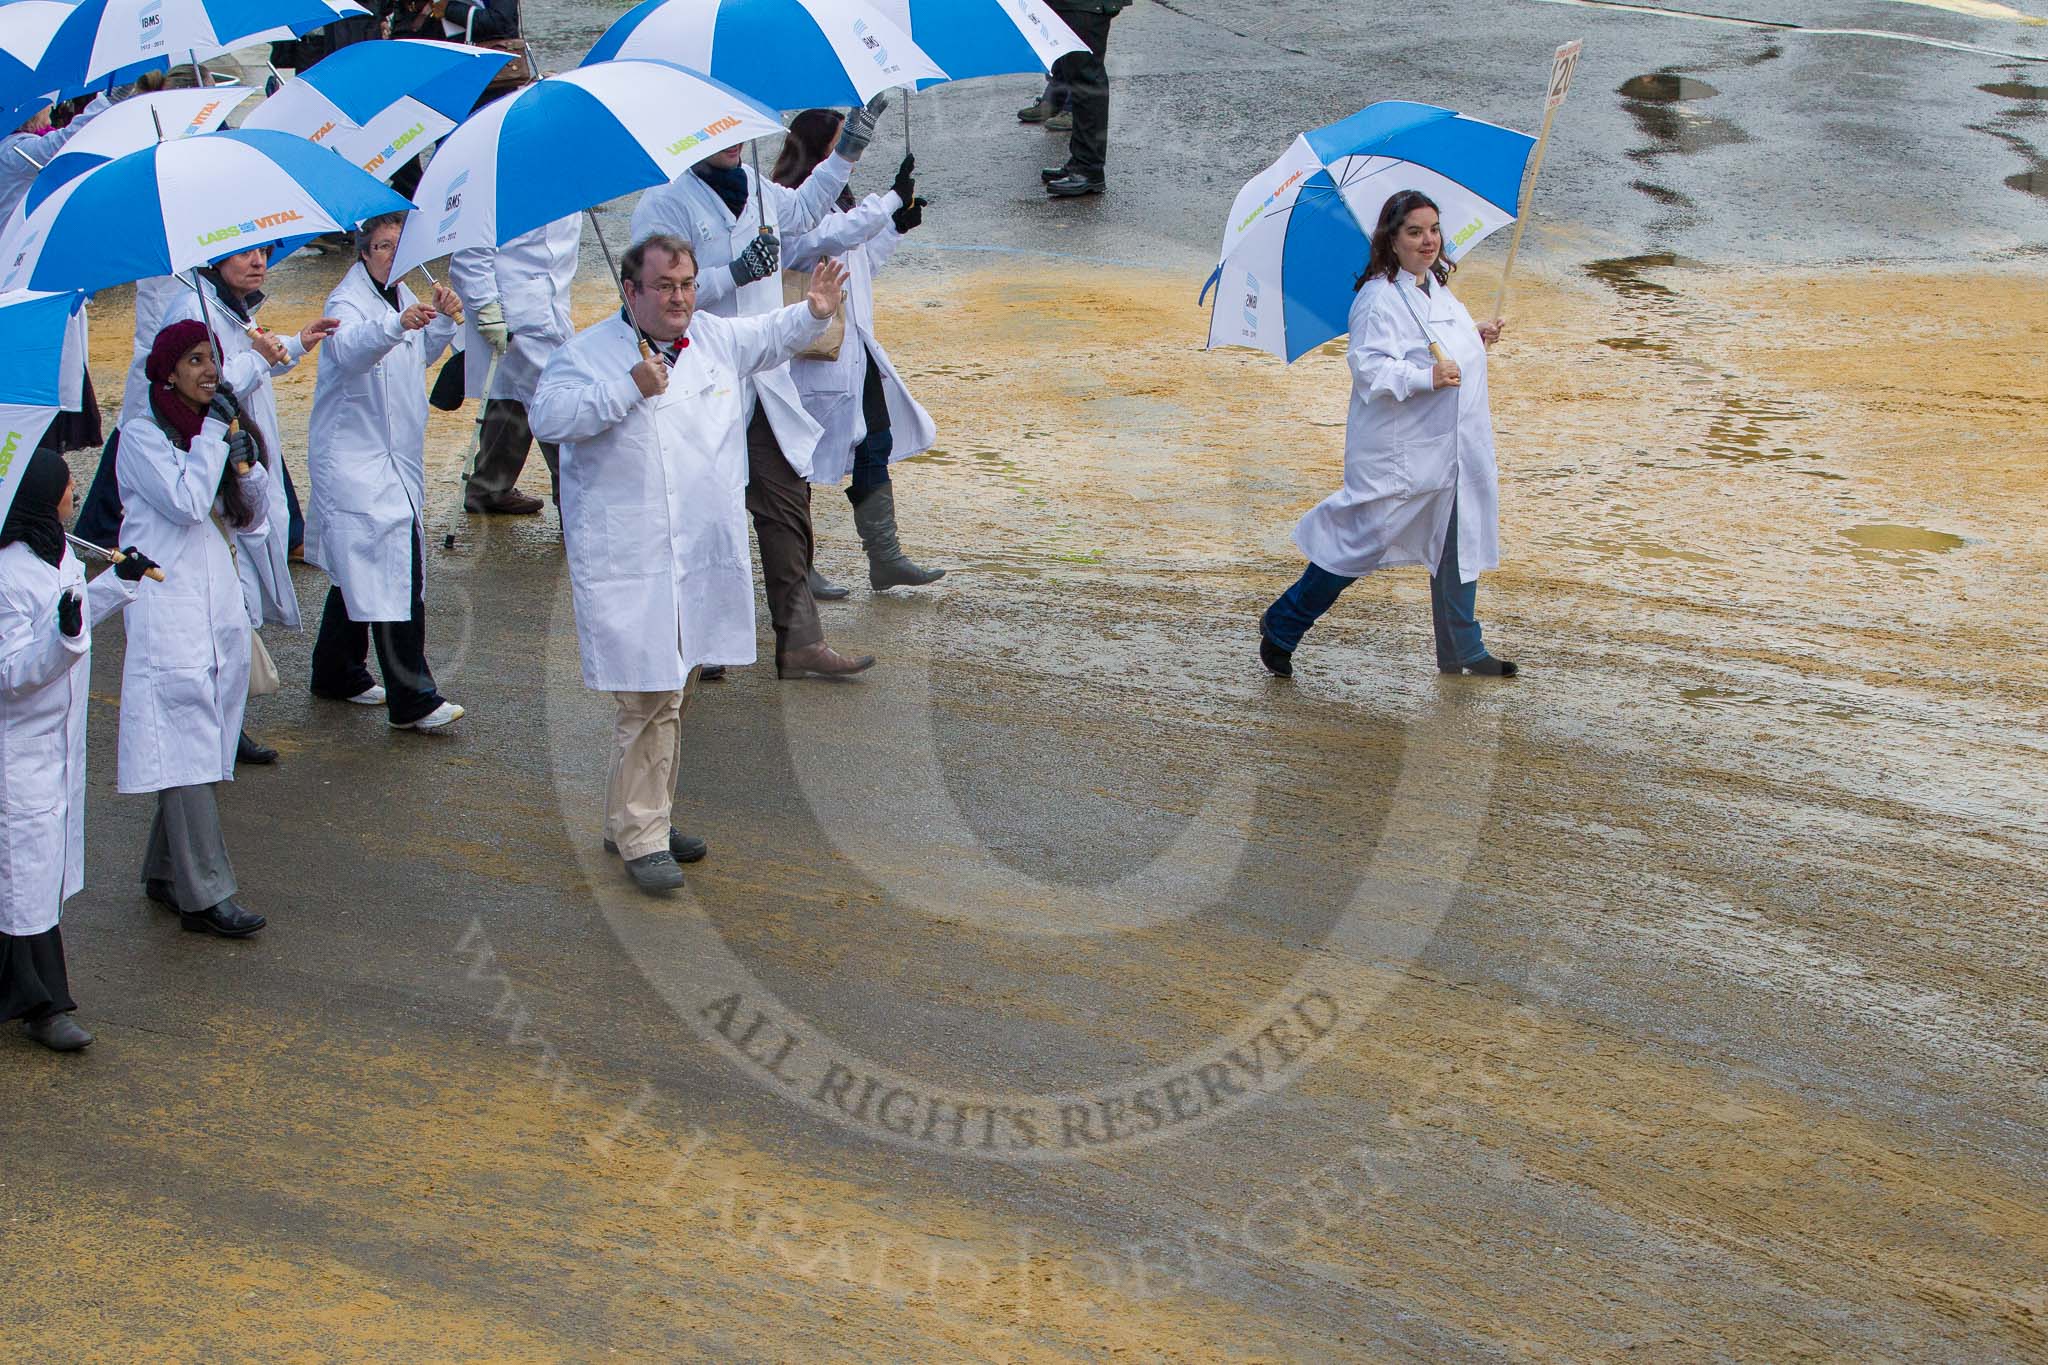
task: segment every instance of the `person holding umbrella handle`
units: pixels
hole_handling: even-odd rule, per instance
[[[1270,673],[1291,678],[1293,655],[1305,634],[1356,578],[1389,566],[1420,564],[1431,568],[1431,599],[1438,667],[1442,673],[1513,677],[1518,665],[1488,654],[1475,612],[1478,573],[1498,566],[1497,474],[1487,388],[1487,351],[1503,333],[1500,319],[1478,326],[1447,286],[1454,266],[1445,258],[1437,206],[1426,194],[1408,189],[1387,199],[1371,237],[1368,261],[1350,311],[1347,356],[1353,380],[1347,428],[1344,486],[1302,517],[1293,538],[1310,561],[1303,573],[1260,617],[1259,659]]]
[[[137,583],[153,563],[133,549],[115,571],[87,582],[83,566],[68,548],[63,526],[73,512],[74,488],[69,469],[59,453],[44,446],[29,456],[0,530],[0,866],[7,870],[0,882],[0,1020],[20,1019],[29,1038],[56,1052],[77,1051],[93,1042],[93,1035],[75,1021],[59,924],[63,902],[82,888],[87,714],[92,626],[137,598]]]

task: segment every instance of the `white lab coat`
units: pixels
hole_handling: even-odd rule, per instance
[[[120,544],[136,547],[162,567],[167,578],[139,596],[126,617],[127,639],[120,704],[118,790],[131,794],[232,780],[250,670],[251,629],[232,555],[213,518],[220,475],[228,460],[224,425],[209,417],[188,451],[179,449],[150,416],[123,423],[117,472],[124,513]],[[242,492],[260,518],[249,534],[261,536],[271,480],[265,467],[257,463],[241,481]]]
[[[1347,356],[1353,379],[1347,427],[1344,485],[1300,519],[1294,541],[1314,564],[1334,574],[1357,577],[1385,567],[1420,564],[1434,572],[1440,561],[1454,497],[1458,515],[1460,578],[1468,583],[1499,564],[1495,446],[1488,401],[1486,349],[1465,307],[1441,284],[1422,294],[1411,278],[1398,285],[1380,278],[1367,282],[1352,304]],[[1429,336],[1417,322],[1418,314],[1462,370],[1460,387],[1432,390]]]
[[[151,416],[147,380],[142,367],[159,331],[177,321],[198,320],[207,324],[218,345],[222,382],[242,407],[243,422],[259,434],[273,462],[284,458],[272,377],[288,373],[307,352],[296,333],[280,336],[288,358],[274,368],[255,351],[253,342],[212,281],[199,275],[199,288],[207,293],[204,315],[189,272],[182,277],[160,277],[138,283],[136,349],[124,398],[122,425]],[[289,567],[288,524],[289,507],[281,476],[269,479],[264,488],[269,504],[261,531],[235,534],[237,568],[251,625],[273,623],[296,629],[301,625],[301,614]]]
[[[875,334],[873,281],[903,240],[891,221],[902,202],[894,191],[869,196],[850,210],[835,211],[787,247],[786,267],[806,272],[826,257],[837,257],[850,273],[845,288],[846,335],[834,360],[796,358],[789,369],[804,405],[821,429],[810,481],[828,487],[842,482],[852,470],[855,447],[869,434],[863,406],[864,354],[872,357],[880,377],[892,432],[890,464],[930,449],[937,435],[929,413],[911,396]]]
[[[0,932],[21,937],[41,933],[58,923],[62,901],[82,889],[87,717],[92,627],[134,598],[134,588],[107,571],[87,585],[81,563],[66,549],[58,567],[49,565],[22,542],[0,547]],[[56,625],[59,595],[72,588],[84,589],[84,625],[77,637],[65,637]]]
[[[603,691],[679,691],[695,666],[751,664],[755,659],[754,597],[744,498],[748,476],[742,379],[780,365],[826,327],[801,302],[760,318],[727,319],[698,312],[660,400],[643,399],[628,371],[641,359],[634,329],[617,315],[584,331],[554,357],[544,372],[528,417],[537,438],[560,444],[561,507],[585,685]]]
[[[631,235],[634,243],[663,232],[692,243],[698,260],[698,312],[726,318],[767,315],[783,307],[779,273],[736,289],[729,267],[754,239],[765,214],[766,226],[779,232],[785,250],[791,240],[813,229],[832,209],[854,165],[835,153],[822,162],[800,188],[792,189],[758,179],[751,167],[744,167],[749,186],[748,199],[738,217],[692,169],[643,195],[632,216]],[[750,420],[757,400],[763,405],[785,460],[798,475],[810,478],[820,430],[805,408],[786,366],[778,366],[743,382],[745,413]]]
[[[448,281],[462,302],[466,317],[463,345],[467,396],[473,399],[485,397],[530,403],[539,375],[552,355],[574,335],[571,308],[573,284],[579,262],[582,215],[569,215],[527,233],[498,248],[474,248],[456,252],[449,260]],[[491,302],[498,302],[511,335],[508,349],[490,369],[488,396],[484,391],[491,350],[475,323],[478,312]]]
[[[457,323],[443,314],[422,330],[408,332],[358,260],[327,299],[324,312],[342,325],[326,342],[319,361],[309,431],[310,504],[306,551],[308,561],[324,569],[341,591],[351,620],[362,622],[406,621],[412,610],[412,536],[424,536],[424,444],[427,416],[426,373],[452,340]],[[417,301],[402,281],[397,288],[401,311]]]

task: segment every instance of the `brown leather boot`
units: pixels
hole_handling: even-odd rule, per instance
[[[840,654],[821,641],[777,656],[776,667],[778,679],[793,679],[811,675],[826,677],[842,677],[862,672],[874,665],[875,659],[870,655],[851,657]]]

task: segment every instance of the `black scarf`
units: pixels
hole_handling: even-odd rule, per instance
[[[56,514],[57,505],[71,476],[64,458],[47,446],[35,449],[24,471],[0,531],[0,548],[20,540],[53,568],[60,566],[65,550],[64,529]]]
[[[694,173],[716,193],[736,219],[740,216],[748,200],[749,185],[745,169],[737,166],[729,168],[718,167],[705,162],[693,167]]]
[[[253,314],[266,298],[262,291],[253,291],[245,295],[238,293],[226,284],[217,268],[209,266],[200,269],[198,273],[214,285],[218,297],[240,321],[246,324],[253,321]]]
[[[398,285],[394,283],[379,285],[373,276],[369,274],[367,262],[364,262],[364,271],[366,279],[377,292],[395,312],[403,312],[398,291]]]

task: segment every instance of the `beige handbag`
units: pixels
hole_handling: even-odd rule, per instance
[[[796,359],[836,360],[844,339],[845,327],[845,308],[844,304],[832,317],[822,335],[794,353]],[[786,269],[782,273],[782,292],[785,306],[806,301],[810,285],[810,272]]]
[[[251,663],[247,693],[249,697],[265,696],[277,693],[281,687],[281,679],[273,658],[256,629],[252,628],[250,632],[251,643]]]

